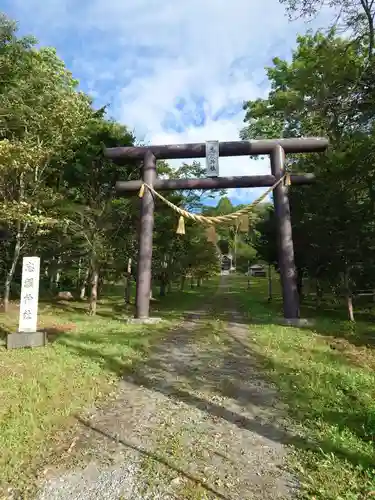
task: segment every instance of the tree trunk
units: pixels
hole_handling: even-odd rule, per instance
[[[347,298],[348,316],[350,321],[353,322],[355,321],[354,316],[353,299],[351,294],[349,294],[348,293]]]
[[[167,263],[167,292],[168,294],[172,292],[173,270],[172,266],[173,264],[173,258],[170,256],[168,256]]]
[[[60,255],[57,260],[54,257],[50,266],[50,291],[53,292],[57,289],[59,288],[60,281],[61,277],[61,268],[62,258]]]
[[[127,272],[125,278],[125,293],[124,297],[125,301],[126,304],[130,304],[131,298],[131,276],[132,276],[131,272],[132,268],[131,269],[132,260],[130,257],[128,260]]]
[[[165,297],[166,293],[166,281],[164,276],[161,276],[160,283],[160,297]]]
[[[85,299],[86,295],[86,289],[89,277],[90,271],[89,267],[86,268],[84,279],[81,286],[80,291],[80,299],[83,300]]]
[[[353,322],[355,321],[354,317],[353,300],[352,293],[350,285],[350,271],[348,267],[346,267],[344,273],[344,284],[346,300],[347,305],[348,315],[349,321]]]
[[[184,291],[185,285],[185,275],[183,275],[181,276],[180,289],[182,291]]]
[[[56,267],[55,266],[55,258],[53,257],[48,269],[49,279],[49,289],[51,293],[52,293],[54,289],[55,275],[55,271]]]
[[[17,220],[16,225],[16,239],[11,266],[9,270],[6,275],[4,289],[4,311],[7,312],[9,308],[10,290],[17,264],[20,256],[21,250],[21,239],[22,237],[21,222]],[[21,173],[19,180],[19,202],[23,201],[24,197],[24,182],[23,173]]]
[[[303,271],[302,269],[298,269],[297,272],[297,290],[299,297],[300,302],[302,302],[303,298]]]
[[[60,284],[60,280],[61,276],[60,270],[59,268],[56,272],[55,279],[55,288],[58,289]]]
[[[160,289],[159,293],[160,297],[165,297],[166,293],[168,280],[168,276],[166,268],[165,268],[161,271],[160,275],[160,279],[159,281],[160,285]]]
[[[194,280],[193,275],[190,279],[190,288],[193,289],[194,287]]]
[[[54,275],[53,271],[50,275],[49,282],[49,289],[52,294],[54,287]]]
[[[125,290],[124,299],[126,304],[130,304],[131,302],[131,274],[127,274],[125,280]]]
[[[9,270],[6,275],[4,290],[4,311],[7,312],[9,308],[10,290],[14,275],[17,264],[19,259],[21,248],[21,233],[19,229],[21,223],[17,223],[18,225],[16,239],[11,266]]]
[[[316,299],[317,307],[321,307],[320,306],[323,299],[323,290],[320,284],[320,282],[318,278],[316,278]]]
[[[92,258],[91,265],[91,291],[90,296],[89,313],[92,317],[96,314],[97,308],[98,288],[99,278],[99,272],[97,264],[95,258]]]
[[[78,268],[77,283],[77,288],[79,287],[81,282],[82,266],[82,258],[79,258]]]
[[[97,294],[97,298],[100,300],[102,296],[104,288],[104,277],[100,275],[99,276],[98,285]]]
[[[271,302],[273,297],[272,280],[272,274],[271,269],[272,271],[272,267],[269,263],[268,270],[268,302]]]

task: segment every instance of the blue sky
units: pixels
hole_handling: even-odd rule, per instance
[[[273,57],[290,57],[298,33],[327,24],[328,13],[322,13],[312,24],[306,25],[302,21],[288,22],[282,5],[276,0],[105,0],[0,0],[1,10],[19,22],[21,33],[34,34],[42,44],[56,47],[59,55],[80,82],[82,88],[93,96],[97,105],[109,104],[111,116],[129,126],[139,139],[150,144],[238,140],[244,117],[242,101],[267,96],[268,86],[264,67],[270,64]],[[245,157],[220,159],[220,175],[245,175],[269,173],[267,160],[254,161]],[[247,203],[262,193],[261,189],[230,190],[229,195],[234,203]]]

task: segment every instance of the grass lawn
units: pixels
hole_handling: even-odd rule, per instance
[[[237,283],[234,291],[235,299],[249,318],[251,338],[255,341],[257,353],[262,360],[271,380],[278,386],[281,396],[290,406],[290,428],[296,436],[292,464],[301,479],[302,498],[329,500],[354,500],[375,498],[375,321],[375,311],[357,311],[357,320],[354,325],[347,321],[345,307],[328,305],[317,310],[313,302],[307,300],[301,311],[301,316],[315,318],[316,322],[314,328],[294,328],[275,325],[274,318],[281,315],[281,301],[278,293],[272,304],[267,304],[266,297],[267,280],[260,278],[252,282],[250,291],[246,291],[246,279],[236,277]]]
[[[163,336],[167,330],[181,318],[182,312],[200,304],[203,297],[211,294],[216,284],[215,279],[200,288],[190,289],[183,293],[176,291],[162,300],[153,302],[153,315],[162,317],[165,321],[155,326],[142,326],[126,325],[123,317],[133,312],[124,308],[121,288],[111,290],[111,295],[99,304],[97,317],[93,318],[86,315],[87,304],[78,302],[46,303],[41,301],[39,311],[39,327],[44,328],[49,332],[49,343],[47,348],[6,350],[4,344],[6,331],[17,330],[18,308],[16,304],[8,314],[0,314],[0,328],[2,337],[0,350],[0,499],[9,486],[22,493],[22,498],[27,498],[27,489],[32,487],[37,473],[46,465],[60,459],[70,451],[69,428],[73,434],[74,415],[113,392],[119,377],[124,370],[147,356],[149,346]]]
[[[254,279],[248,292],[245,277],[231,277],[235,285],[232,290],[233,300],[248,318],[250,338],[254,341],[255,350],[269,377],[279,388],[281,397],[290,405],[289,432],[293,434],[291,464],[300,477],[302,498],[313,500],[357,500],[375,498],[375,396],[375,325],[371,311],[357,311],[357,323],[351,325],[345,318],[345,308],[326,305],[317,310],[312,302],[307,300],[302,310],[302,317],[315,317],[316,323],[313,328],[294,328],[277,325],[274,318],[281,315],[281,301],[276,285],[274,301],[269,305],[266,300],[267,279]],[[114,290],[99,305],[97,318],[90,318],[85,313],[86,305],[78,302],[57,304],[41,303],[39,325],[49,330],[51,342],[45,349],[7,351],[0,345],[0,493],[10,485],[22,491],[22,498],[28,498],[25,489],[34,483],[36,472],[68,456],[74,433],[75,415],[114,391],[120,374],[147,357],[150,346],[162,338],[170,326],[178,322],[184,310],[194,309],[212,296],[217,283],[213,281],[198,289],[176,292],[153,304],[153,315],[162,317],[165,321],[159,325],[149,326],[125,325],[123,317],[132,313],[124,309],[121,296],[123,290]],[[4,332],[17,326],[17,308],[6,315],[0,316],[0,326]],[[213,313],[219,320],[225,308],[220,306]]]

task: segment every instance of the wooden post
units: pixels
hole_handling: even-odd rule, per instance
[[[141,199],[141,209],[139,233],[139,247],[137,273],[136,294],[136,319],[144,319],[149,317],[149,311],[152,273],[152,252],[153,238],[154,216],[154,208],[155,204],[153,194],[146,188]],[[152,151],[146,150],[144,157],[142,177],[144,182],[153,187],[156,176],[156,159]]]
[[[299,319],[299,304],[297,288],[295,265],[289,202],[287,188],[282,182],[274,190],[273,196],[278,230],[279,260],[279,265],[282,289],[283,300],[284,318],[289,319]],[[284,173],[284,162],[285,154],[283,148],[277,144],[270,155],[272,173],[278,180]]]

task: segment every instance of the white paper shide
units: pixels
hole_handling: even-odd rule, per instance
[[[219,141],[206,141],[206,177],[219,177]]]
[[[37,332],[37,327],[38,299],[39,291],[40,261],[40,257],[23,257],[22,274],[22,283],[20,303],[19,332]]]

